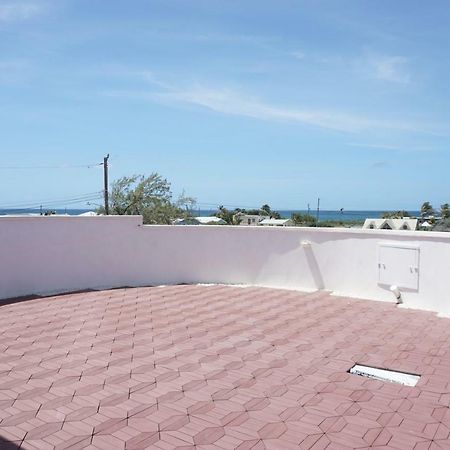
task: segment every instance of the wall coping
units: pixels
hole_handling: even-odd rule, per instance
[[[412,240],[439,240],[450,241],[450,232],[417,231],[401,230],[378,230],[354,228],[334,227],[309,227],[303,226],[277,227],[222,225],[143,225],[143,220],[142,216],[136,215],[128,215],[120,216],[116,215],[102,216],[76,216],[64,215],[42,216],[5,215],[0,217],[0,221],[30,222],[33,221],[100,221],[127,221],[132,223],[136,223],[144,229],[156,228],[180,231],[179,228],[195,229],[199,231],[214,230],[220,229],[225,230],[233,230],[233,232],[254,232],[293,233],[303,231],[313,234],[320,235],[345,235],[365,237],[394,238],[406,238]]]
[[[389,237],[396,238],[400,237],[405,238],[423,240],[434,239],[450,241],[450,232],[415,231],[401,230],[379,230],[333,227],[326,227],[322,228],[297,226],[281,227],[251,226],[219,225],[143,225],[143,229],[157,228],[166,229],[183,228],[203,230],[211,229],[236,230],[243,232],[293,232],[306,231],[313,234],[321,235],[333,234],[352,235],[368,237],[372,237],[377,236],[384,239]]]

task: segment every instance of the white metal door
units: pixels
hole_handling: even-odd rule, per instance
[[[378,267],[378,282],[381,284],[390,285],[417,290],[419,286],[419,247],[411,246],[403,246],[388,244],[379,244]]]

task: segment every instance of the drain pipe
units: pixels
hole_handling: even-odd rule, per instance
[[[399,286],[393,285],[391,286],[390,287],[390,291],[395,295],[396,299],[396,304],[398,305],[403,303],[403,301],[401,297],[401,293],[398,287]]]

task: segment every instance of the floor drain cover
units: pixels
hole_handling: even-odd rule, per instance
[[[408,386],[415,386],[420,379],[420,375],[396,371],[355,364],[349,371],[352,375],[353,374],[366,377],[382,381],[388,382],[392,382],[397,383]]]

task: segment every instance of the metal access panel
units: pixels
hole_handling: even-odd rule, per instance
[[[378,251],[378,284],[395,285],[400,288],[404,288],[418,290],[419,286],[419,260],[420,248],[412,245],[398,244],[379,244]]]
[[[420,375],[387,369],[385,369],[355,364],[349,371],[349,373],[378,380],[380,381],[397,383],[402,384],[408,386],[415,386],[420,379]]]

